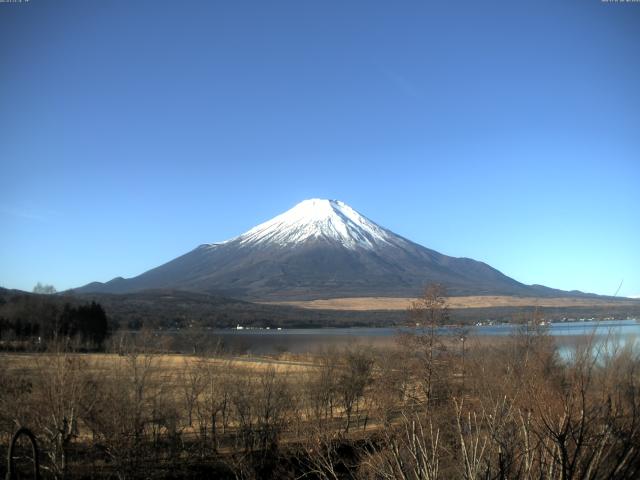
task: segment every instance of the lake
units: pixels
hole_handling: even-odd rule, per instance
[[[220,338],[226,346],[235,351],[244,351],[256,354],[264,354],[282,352],[303,353],[314,352],[330,346],[341,348],[354,345],[387,346],[393,344],[398,333],[415,329],[399,327],[375,328],[331,328],[266,330],[268,329],[227,329],[209,330],[210,335]],[[547,333],[555,339],[564,357],[579,339],[592,334],[600,341],[608,338],[621,345],[640,337],[640,323],[635,319],[620,320],[550,323]],[[519,326],[511,324],[492,325],[471,327],[470,337],[506,336],[514,333]],[[442,334],[455,334],[456,330],[452,328],[443,328]]]

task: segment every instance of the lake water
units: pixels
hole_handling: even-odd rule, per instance
[[[288,351],[295,353],[314,352],[330,346],[340,348],[353,345],[389,346],[394,343],[399,332],[415,329],[392,327],[386,328],[333,328],[311,329],[275,329],[211,330],[210,334],[221,339],[230,350],[262,354]],[[634,319],[621,320],[550,323],[547,333],[555,339],[563,356],[582,339],[593,334],[598,342],[602,342],[605,338],[621,345],[640,337],[640,323]],[[469,336],[474,337],[509,336],[520,326],[509,324],[472,327]],[[457,330],[446,328],[441,333],[454,335]]]

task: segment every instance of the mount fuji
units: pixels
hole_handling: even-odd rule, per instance
[[[177,258],[135,277],[126,279],[119,277],[105,283],[94,282],[75,290],[80,293],[129,293],[152,289],[171,289],[221,294],[254,300],[303,300],[323,298],[382,296],[416,296],[426,283],[435,282],[443,284],[450,295],[504,295],[549,296],[568,293],[536,285],[530,286],[519,283],[486,264],[472,259],[446,256],[410,241],[373,222],[346,204],[336,200],[310,199],[232,239],[220,243],[204,244]]]

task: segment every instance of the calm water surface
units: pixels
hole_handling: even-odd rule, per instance
[[[211,335],[218,337],[231,349],[250,352],[257,354],[287,351],[298,353],[313,352],[332,346],[339,348],[351,345],[387,346],[393,343],[398,333],[414,329],[392,327],[384,328],[343,328],[260,330],[247,329],[241,330],[230,329],[210,331]],[[587,336],[593,335],[597,341],[602,342],[607,339],[619,345],[623,345],[640,337],[640,324],[636,319],[593,322],[589,321],[553,323],[548,326],[548,334],[555,338],[562,355],[566,356],[570,350]],[[472,327],[470,336],[484,337],[497,336],[507,336],[515,332],[520,326],[508,324],[501,324],[476,327]],[[455,329],[442,329],[443,334],[455,334]]]

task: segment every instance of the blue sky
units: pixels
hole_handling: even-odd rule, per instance
[[[397,233],[446,254],[480,259],[522,282],[612,295],[624,278],[621,295],[640,295],[640,4],[604,3],[598,0],[410,2],[278,1],[102,1],[35,0],[0,5],[0,286],[30,290],[38,280],[64,289],[119,276],[134,276],[204,243],[230,238],[310,197],[337,198]]]

